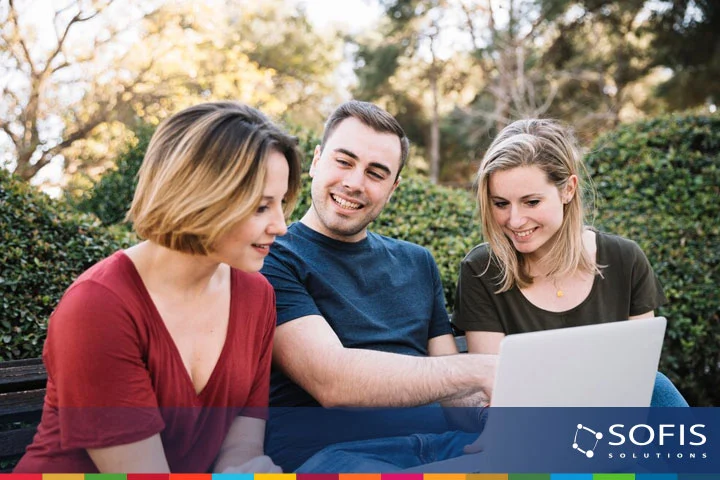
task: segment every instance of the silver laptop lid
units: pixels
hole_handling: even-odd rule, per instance
[[[500,347],[499,359],[491,405],[501,407],[566,407],[649,407],[662,347],[666,323],[664,316],[650,319],[640,319],[511,335],[504,338]]]

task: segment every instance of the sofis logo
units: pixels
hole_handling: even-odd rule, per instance
[[[578,423],[573,440],[572,448],[588,458],[592,458],[601,440],[609,447],[608,458],[632,458],[636,459],[665,458],[688,459],[707,458],[707,453],[699,451],[697,447],[701,447],[707,443],[707,437],[705,432],[706,424],[696,424],[689,426],[682,424],[661,424],[657,425],[639,424],[628,426],[621,424],[612,424],[605,434]]]
[[[703,446],[707,441],[707,437],[701,432],[706,426],[702,424],[696,424],[689,427],[689,429],[683,424],[678,425],[672,424],[661,424],[656,427],[644,424],[638,424],[626,429],[626,425],[616,424],[609,427],[609,434],[614,437],[614,441],[609,441],[609,445],[614,446],[619,446],[629,442],[637,446],[644,446],[656,443],[660,446],[671,444],[679,446]]]
[[[584,455],[588,458],[592,458],[594,455],[594,451],[598,444],[598,441],[603,438],[603,434],[599,432],[593,430],[581,424],[578,424],[573,441],[572,448],[577,451]],[[594,440],[595,440],[593,445],[592,441],[588,442],[589,445],[585,445],[585,444],[581,446],[578,442],[578,436],[579,432],[582,439],[582,431],[586,431],[593,436]]]

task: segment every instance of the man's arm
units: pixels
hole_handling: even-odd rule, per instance
[[[419,357],[362,349],[345,348],[322,316],[310,315],[286,323],[276,328],[273,353],[273,362],[325,407],[351,406],[360,407],[395,407],[416,406],[463,397],[480,392],[489,399],[493,383],[496,360],[495,356],[479,355],[454,355],[427,357]]]
[[[457,347],[455,340],[452,334],[443,334],[445,335],[440,335],[428,340],[428,354],[431,356],[437,356],[454,355],[459,353]]]

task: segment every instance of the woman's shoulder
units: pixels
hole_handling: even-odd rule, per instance
[[[258,272],[246,272],[233,268],[231,268],[232,281],[233,289],[237,291],[246,292],[256,295],[265,295],[274,291],[272,286],[265,276]]]
[[[492,251],[488,243],[484,242],[474,247],[464,258],[461,263],[461,268],[472,271],[474,275],[478,275],[485,276],[488,272],[493,279],[500,270],[500,266],[496,257],[492,255]]]
[[[599,231],[595,230],[597,247],[609,255],[622,258],[635,257],[638,253],[642,253],[641,249],[635,241],[619,235],[611,233]]]
[[[472,264],[480,262],[484,262],[485,265],[491,257],[491,250],[489,244],[485,242],[475,246],[467,253],[462,262],[468,264]]]
[[[99,297],[99,301],[109,302],[125,297],[124,289],[134,283],[134,268],[128,257],[120,250],[93,265],[77,277],[67,290],[64,296],[89,296],[90,299]]]

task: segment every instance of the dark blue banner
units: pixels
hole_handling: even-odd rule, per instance
[[[443,429],[438,420],[438,413],[443,412],[449,431],[460,430],[457,435],[469,444],[477,436],[478,453],[440,462],[430,458],[428,465],[412,468],[415,472],[475,473],[591,472],[626,473],[720,473],[720,408],[527,408],[441,409],[437,407],[411,409],[341,409],[303,408],[271,409],[267,441],[268,453],[287,457],[293,469],[325,447],[342,442],[352,442],[349,449],[337,449],[344,455],[368,439],[429,433],[440,434]],[[382,455],[401,456],[409,444],[379,443],[386,449]],[[352,464],[339,471],[353,471]],[[354,458],[347,455],[345,462],[351,462]],[[445,433],[444,439],[452,438]]]

